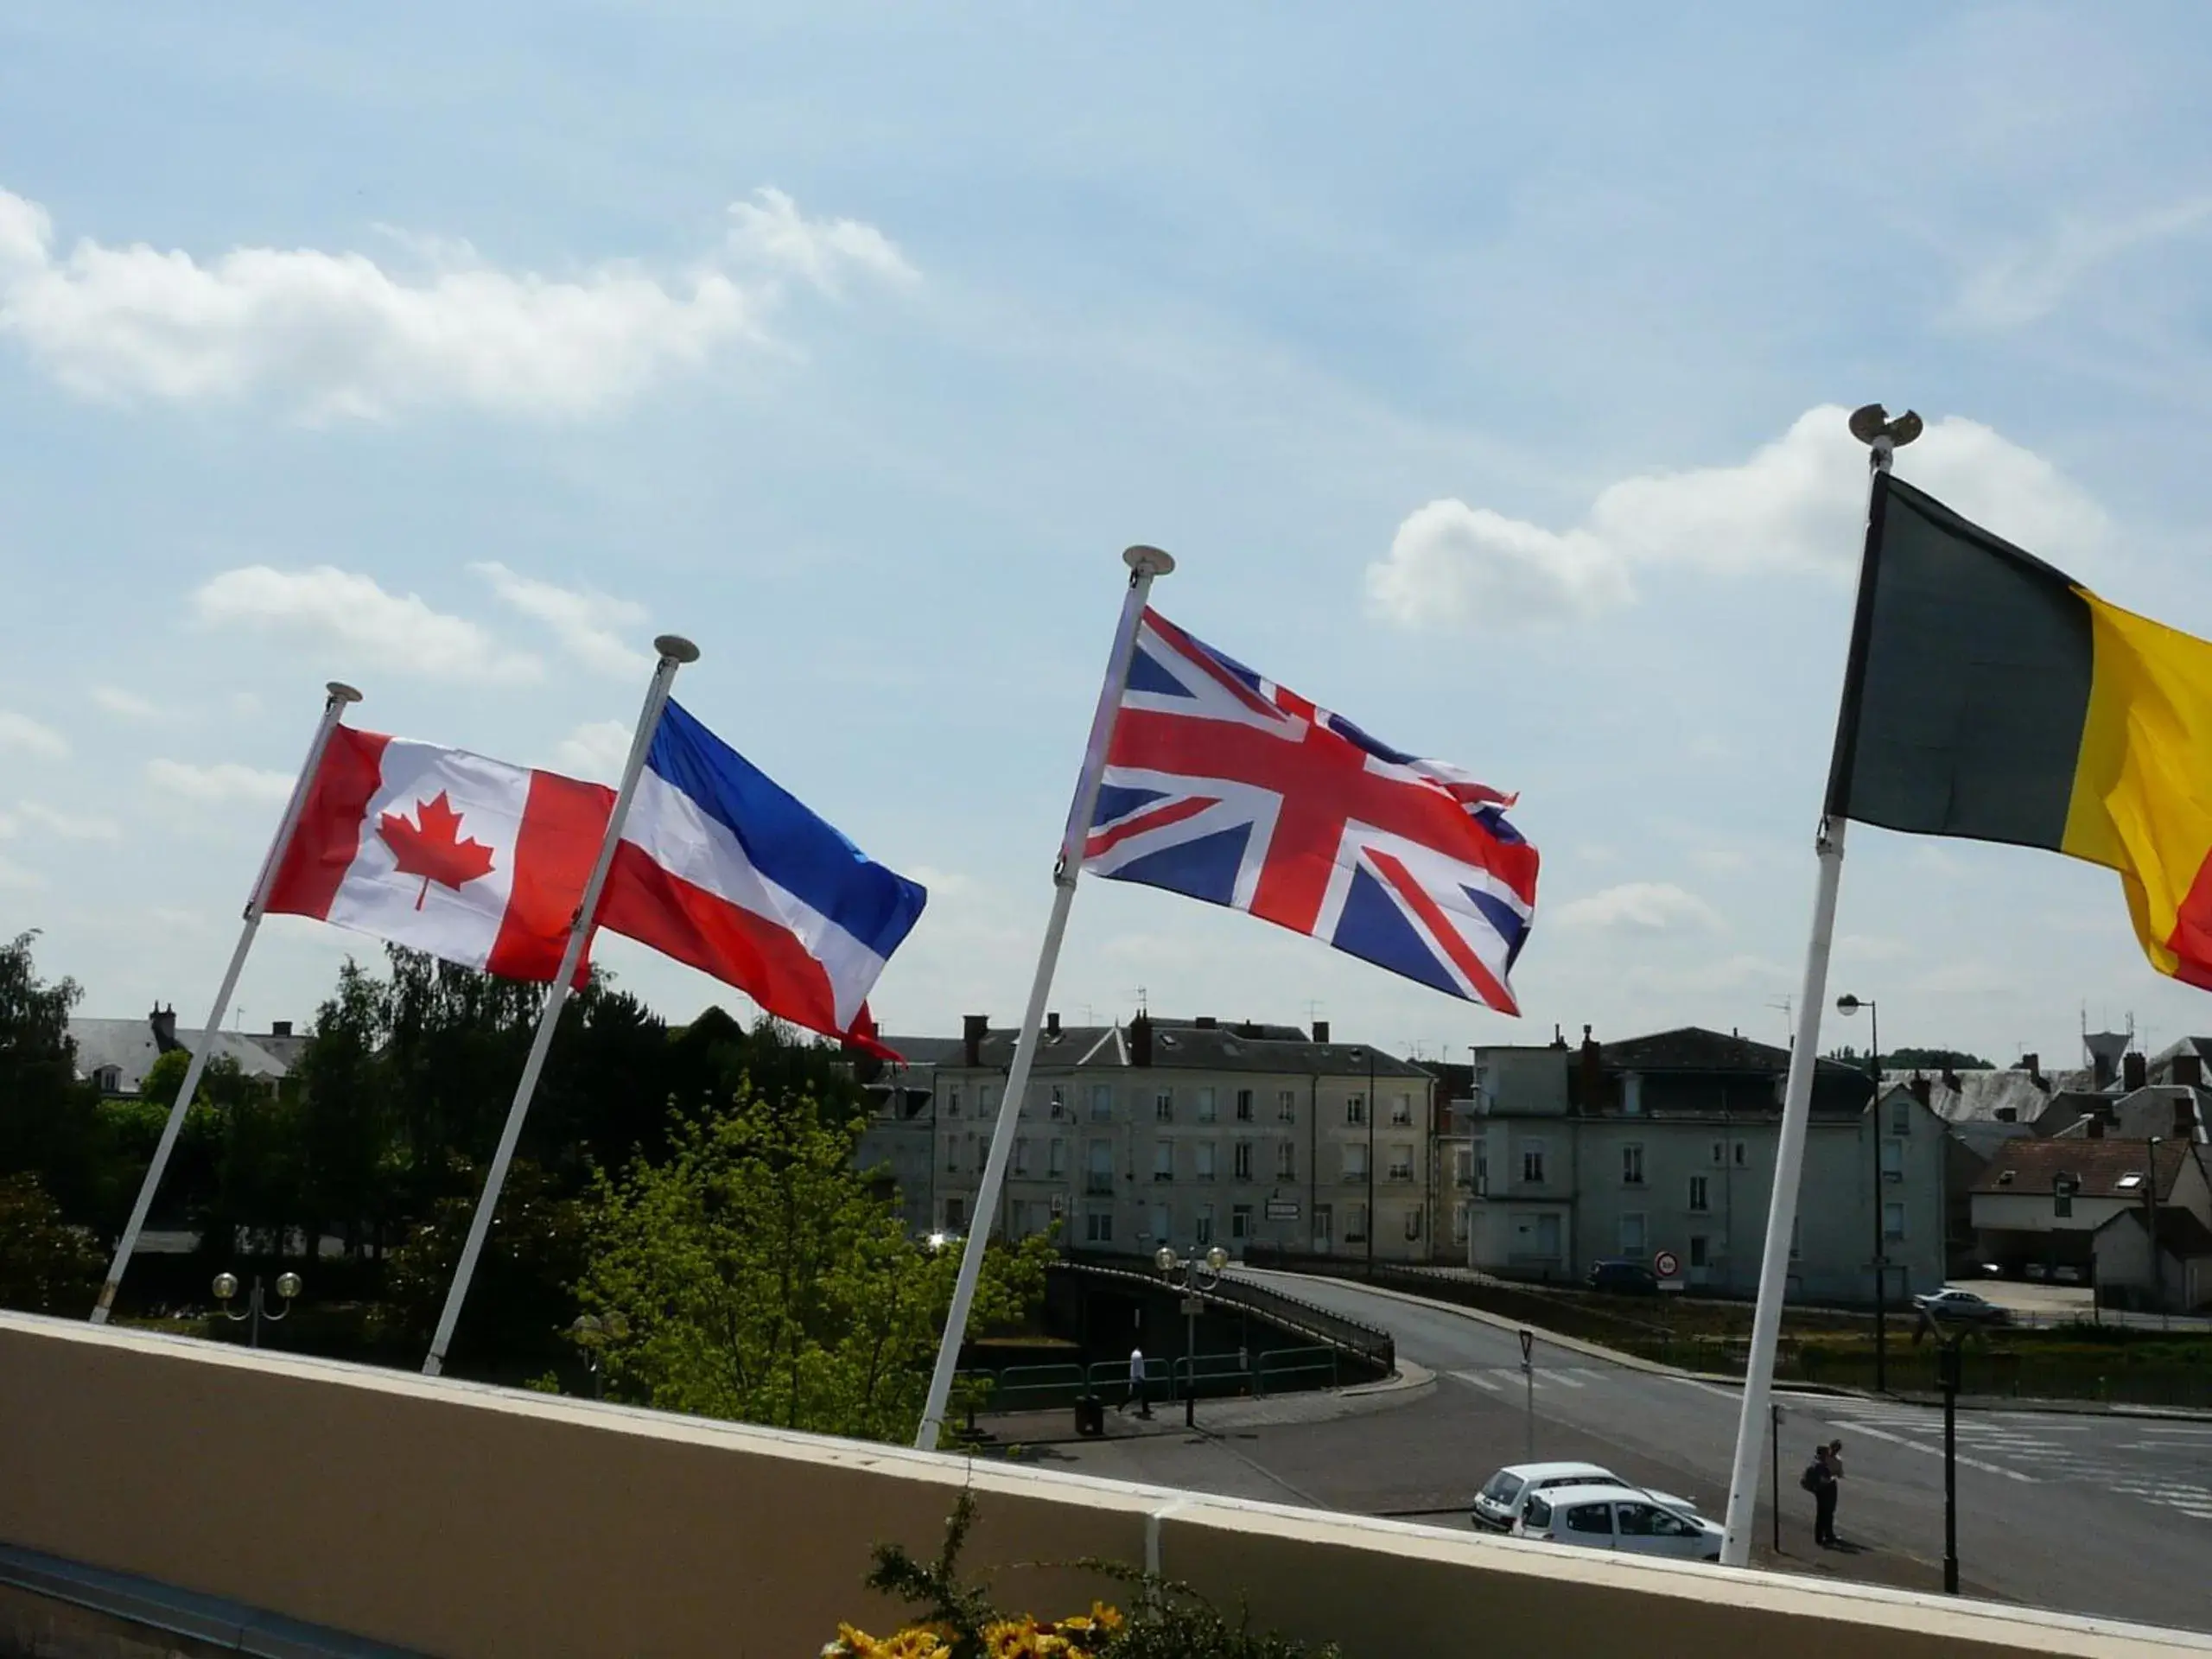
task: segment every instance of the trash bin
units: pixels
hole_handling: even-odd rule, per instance
[[[1104,1407],[1103,1399],[1094,1395],[1088,1395],[1077,1400],[1074,1408],[1076,1433],[1080,1436],[1097,1437],[1104,1434]]]

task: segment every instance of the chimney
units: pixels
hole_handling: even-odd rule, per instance
[[[1261,1024],[1248,1020],[1239,1023],[1237,1032],[1240,1036],[1249,1039],[1259,1039],[1263,1032]]]
[[[1550,1046],[1554,1050],[1563,1051],[1567,1047],[1561,1026],[1555,1022],[1554,1028],[1554,1034]]]
[[[1585,1024],[1579,1057],[1579,1104],[1586,1112],[1599,1109],[1602,1087],[1602,1065],[1599,1046],[1592,1036],[1592,1027]]]
[[[1046,1020],[1046,1032],[1048,1037],[1057,1039],[1061,1033],[1060,1015],[1055,1011],[1048,1011]]]
[[[977,1014],[963,1015],[963,1060],[966,1066],[974,1068],[982,1065],[981,1049],[988,1029],[988,1015]]]
[[[2002,1106],[1996,1109],[1993,1115],[1995,1121],[2011,1123],[2018,1122],[2017,1109],[2012,1106]]]
[[[1199,1015],[1195,1018],[1194,1026],[1196,1029],[1211,1031],[1217,1028],[1217,1019],[1213,1015]]]
[[[173,1006],[166,1009],[156,1004],[149,1014],[149,1020],[158,1052],[165,1054],[180,1047],[176,1034],[175,1015]]]
[[[2202,1063],[2200,1056],[2193,1052],[2177,1053],[2171,1061],[2170,1080],[2173,1084],[2194,1087],[2202,1084]]]
[[[1328,1044],[1331,1040],[1331,1027],[1327,1020],[1316,1019],[1313,1023],[1313,1040],[1317,1044]]]
[[[1962,1091],[1962,1083],[1956,1072],[1947,1063],[1941,1074],[1942,1081],[1947,1089],[1955,1093]]]
[[[272,1020],[270,1034],[274,1037],[289,1038],[294,1034],[292,1020]]]
[[[2193,1099],[2175,1099],[2173,1113],[2173,1135],[2175,1139],[2191,1142],[2196,1139],[2196,1111]]]
[[[1154,1035],[1153,1024],[1147,1013],[1139,1013],[1128,1022],[1128,1033],[1131,1065],[1139,1067],[1151,1067],[1154,1058],[1153,1040]]]
[[[2102,1116],[2091,1114],[2083,1120],[2087,1138],[2093,1140],[2101,1140],[2105,1137],[2106,1125]]]
[[[2038,1053],[2031,1052],[2022,1055],[2019,1068],[2028,1072],[2031,1081],[2040,1090],[2049,1093],[2050,1085],[2040,1071]]]
[[[2122,1079],[2124,1090],[2131,1093],[2145,1086],[2147,1080],[2147,1063],[2145,1056],[2139,1052],[2130,1052],[2122,1058]]]
[[[1908,1086],[1914,1098],[1923,1107],[1931,1106],[1932,1087],[1931,1080],[1923,1075],[1916,1073],[1910,1079]]]

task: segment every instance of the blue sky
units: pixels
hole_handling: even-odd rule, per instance
[[[2208,22],[2193,7],[1543,7],[884,8],[409,5],[338,16],[272,5],[171,5],[122,26],[77,6],[13,7],[0,34],[0,930],[30,926],[98,1013],[204,1009],[279,795],[333,674],[365,690],[359,722],[530,763],[600,771],[635,711],[650,636],[676,627],[705,649],[677,695],[872,852],[931,885],[930,911],[875,997],[894,1031],[1017,1012],[1048,899],[1047,871],[1132,541],[1179,555],[1156,603],[1185,626],[1391,741],[1522,792],[1516,819],[1548,860],[1517,1023],[1467,1008],[1274,929],[1140,887],[1084,885],[1054,1002],[1071,1016],[1155,1009],[1296,1020],[1423,1051],[1693,1021],[1777,1038],[1798,969],[1863,483],[1839,409],[1877,398],[1931,420],[1899,470],[2134,607],[2212,634],[2205,259],[2212,232]],[[1865,831],[1851,848],[1835,985],[1881,1001],[1885,1039],[2071,1057],[2082,1010],[2170,1039],[2212,1013],[2140,963],[2111,875],[2050,856]],[[267,926],[239,995],[245,1024],[304,1018],[354,938],[283,918]],[[674,1018],[725,994],[619,941],[601,958]]]

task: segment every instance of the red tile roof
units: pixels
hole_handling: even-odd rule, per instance
[[[2145,1167],[2149,1142],[2113,1137],[2047,1139],[2023,1136],[2008,1140],[1997,1148],[1974,1185],[1974,1193],[2050,1193],[2055,1178],[2063,1173],[2079,1179],[2078,1195],[2086,1198],[2144,1198],[2140,1178]],[[2194,1149],[2183,1142],[2162,1141],[2157,1148],[2158,1200],[2170,1199],[2177,1177]],[[2131,1174],[2139,1179],[2123,1187],[2120,1182]]]

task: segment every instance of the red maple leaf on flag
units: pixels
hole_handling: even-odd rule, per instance
[[[394,854],[397,872],[424,878],[415,908],[422,910],[431,880],[457,891],[467,882],[489,874],[493,868],[492,849],[474,839],[459,840],[462,815],[453,810],[447,793],[442,791],[432,800],[416,802],[416,822],[391,812],[380,815],[377,831]]]

